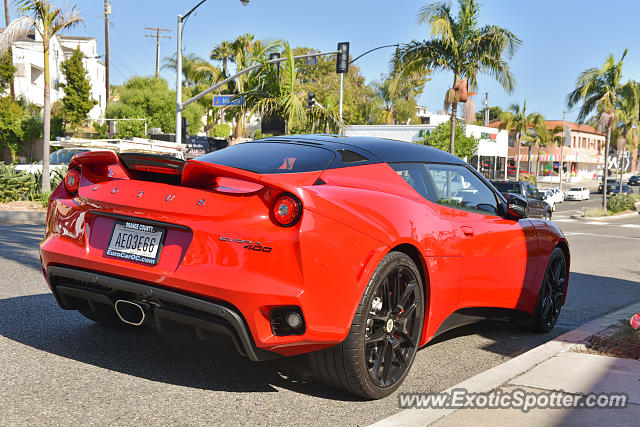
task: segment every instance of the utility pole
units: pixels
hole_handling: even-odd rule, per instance
[[[146,27],[145,30],[154,31],[157,33],[155,35],[151,34],[145,34],[145,37],[150,38],[156,38],[156,60],[155,73],[156,79],[159,75],[159,65],[160,43],[160,39],[165,38],[171,38],[170,34],[165,36],[160,34],[161,31],[169,32],[172,30],[160,28],[152,28]]]
[[[106,104],[108,104],[110,96],[109,68],[109,16],[111,13],[111,5],[108,0],[104,0],[104,7],[105,21],[104,19],[105,27],[105,78],[106,100]]]
[[[10,22],[9,9],[9,0],[4,0],[5,18],[6,24],[5,29],[9,26]],[[15,88],[13,80],[12,81],[10,87],[10,94],[13,99],[15,99]],[[11,64],[13,65],[12,57],[12,53],[11,49],[9,49],[8,54],[9,55],[11,60]]]
[[[562,183],[563,161],[563,149],[565,142],[565,111],[563,111],[563,115],[562,140],[560,146],[560,152],[559,173],[559,189],[561,193],[562,191]]]
[[[488,96],[488,92],[485,92],[485,98],[483,103],[485,108],[484,117],[484,125],[485,127],[489,125],[489,109]]]

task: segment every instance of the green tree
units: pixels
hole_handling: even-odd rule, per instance
[[[417,103],[416,98],[421,94],[427,79],[421,76],[405,76],[398,74],[390,76],[383,76],[381,81],[372,83],[376,94],[382,102],[382,115],[383,123],[388,124],[403,124],[410,120],[417,122],[416,112],[417,110]]]
[[[89,112],[97,103],[91,96],[91,83],[82,61],[83,57],[82,51],[78,47],[69,58],[61,63],[61,67],[66,83],[62,84],[65,94],[63,101],[63,114],[66,121],[75,127],[81,125]]]
[[[477,90],[477,75],[481,73],[489,75],[497,80],[508,94],[514,90],[515,80],[506,61],[514,55],[521,42],[510,30],[494,25],[478,26],[480,7],[477,0],[458,0],[459,11],[456,17],[452,16],[451,6],[448,1],[430,4],[420,9],[417,18],[419,24],[430,24],[432,40],[417,41],[413,40],[397,49],[392,61],[394,69],[406,75],[412,75],[418,73],[426,74],[428,70],[448,71],[453,73],[453,86],[455,87],[460,79],[466,79],[470,90]],[[459,91],[449,88],[445,96],[445,109],[451,108],[451,119],[450,152],[454,153],[457,107],[461,99]]]
[[[8,147],[14,157],[20,146],[22,135],[21,123],[24,113],[23,108],[9,96],[0,98],[0,147]]]
[[[618,62],[615,61],[613,54],[609,55],[602,67],[592,67],[582,72],[577,80],[575,89],[567,95],[567,104],[570,109],[581,103],[578,115],[578,122],[583,123],[594,111],[598,117],[598,129],[606,130],[605,159],[603,178],[603,186],[606,182],[608,169],[608,157],[612,131],[617,127],[616,118],[616,110],[620,110],[620,97],[624,87],[621,83],[623,62],[629,49],[626,49]],[[607,210],[607,192],[603,190],[603,210]]]
[[[489,107],[489,122],[491,122],[497,120],[500,114],[504,113],[503,112],[502,108],[499,106],[495,106],[493,107]],[[476,124],[479,125],[484,125],[485,112],[485,108],[476,113]]]
[[[297,75],[297,64],[293,58],[295,53],[285,41],[283,57],[287,59],[281,63],[280,74],[275,66],[266,63],[267,59],[263,57],[259,59],[265,64],[251,75],[247,82],[256,84],[252,89],[242,93],[247,106],[252,114],[257,112],[262,117],[269,117],[273,116],[282,117],[285,121],[287,133],[295,133],[315,128],[336,130],[342,126],[336,110],[329,106],[315,105],[311,110],[307,111],[305,98],[307,93],[300,90]]]
[[[49,161],[51,121],[50,86],[50,41],[58,32],[71,27],[82,21],[75,7],[68,13],[54,6],[48,0],[15,0],[19,11],[25,14],[10,23],[0,36],[0,53],[6,52],[14,41],[26,35],[30,29],[34,28],[42,37],[44,69],[44,97],[43,120],[43,161],[42,192],[47,194],[50,190],[50,175]]]
[[[561,139],[562,127],[558,126],[548,130],[546,122],[542,117],[535,121],[534,127],[530,131],[526,132],[523,138],[527,143],[529,147],[533,146],[537,147],[537,154],[534,178],[537,185],[537,181],[539,168],[540,151],[543,148],[554,145]]]
[[[521,143],[528,129],[532,128],[544,120],[539,113],[533,113],[527,114],[526,109],[526,99],[521,107],[518,103],[512,104],[507,111],[501,114],[498,118],[501,122],[499,128],[508,130],[514,132],[515,144],[517,148],[516,161],[516,180],[519,180],[520,166],[520,153]]]
[[[228,71],[228,63],[234,61],[233,49],[232,42],[224,40],[212,48],[210,55],[210,60],[220,61],[222,66],[222,71],[225,78],[229,76]]]
[[[0,89],[3,93],[7,89],[11,88],[14,80],[14,74],[16,69],[12,62],[11,52],[10,50],[0,57]]]
[[[372,85],[367,85],[364,77],[361,73],[359,67],[352,64],[349,68],[349,72],[344,75],[343,104],[343,122],[353,124],[376,124],[382,122],[381,117],[382,103],[376,93],[376,88]],[[339,85],[340,77],[335,71],[336,64],[334,56],[317,56],[317,64],[309,64],[304,60],[296,61],[296,76],[297,82],[296,86],[303,93],[311,92],[316,96],[316,101],[326,108],[337,111],[339,107]],[[311,53],[319,50],[306,47],[297,47],[292,50],[296,56]]]
[[[462,125],[457,124],[458,128],[455,134],[455,155],[460,158],[465,159],[469,159],[476,154],[479,140],[472,135],[466,137],[465,129]],[[421,144],[430,146],[448,152],[450,140],[450,130],[451,122],[446,122],[440,124],[421,140],[417,141]]]
[[[148,127],[159,127],[165,132],[170,133],[175,132],[175,91],[169,89],[167,81],[161,78],[136,76],[131,78],[121,86],[114,86],[113,91],[113,102],[109,104],[105,113],[106,118],[121,119],[125,118],[134,119],[146,119]],[[190,124],[190,131],[198,133],[201,129],[201,120],[205,113],[204,107],[197,103],[192,103],[183,111],[183,115]],[[119,137],[132,136],[144,137],[144,121],[120,121],[117,126]]]

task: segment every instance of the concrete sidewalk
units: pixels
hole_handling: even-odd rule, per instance
[[[0,224],[11,225],[18,225],[22,224],[33,225],[44,225],[46,221],[46,212],[30,211],[4,210],[0,210]]]
[[[429,425],[446,426],[469,425],[516,425],[622,425],[637,426],[640,422],[640,361],[590,354],[583,351],[588,338],[599,334],[621,319],[628,319],[635,313],[640,311],[640,304],[634,304],[595,320],[489,370],[475,376],[444,391],[449,392],[460,388],[473,393],[491,393],[504,395],[517,389],[534,393],[558,392],[559,399],[567,395],[582,396],[588,393],[625,393],[628,397],[627,407],[606,409],[578,407],[530,409],[527,413],[520,409],[488,409],[466,408],[434,409],[429,408],[406,409],[373,425],[380,426],[420,426]]]

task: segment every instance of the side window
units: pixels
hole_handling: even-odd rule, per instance
[[[434,164],[430,164],[426,167],[434,185],[437,197],[437,203],[454,208],[479,213],[486,215],[498,215],[498,203],[492,190],[474,174],[464,166],[458,165]]]
[[[397,172],[397,174],[401,177],[415,190],[426,199],[433,202],[437,199],[432,187],[428,181],[426,174],[425,164],[419,163],[393,163],[389,165]]]
[[[536,198],[536,193],[533,187],[529,184],[526,185],[527,197],[532,198]]]

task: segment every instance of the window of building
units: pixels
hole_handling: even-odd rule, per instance
[[[33,85],[37,85],[39,80],[42,79],[43,81],[44,77],[43,79],[44,70],[43,69],[33,65],[31,65],[31,82]]]

